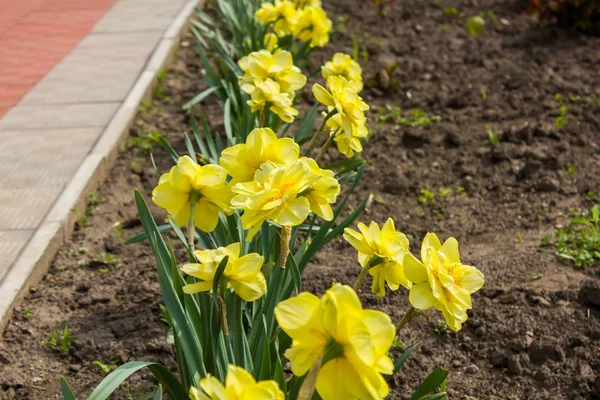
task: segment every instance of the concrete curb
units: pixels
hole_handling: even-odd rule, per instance
[[[117,158],[119,146],[126,139],[131,124],[141,101],[151,99],[152,92],[157,83],[156,76],[172,58],[174,49],[182,33],[187,28],[190,17],[195,7],[201,4],[204,0],[188,0],[179,11],[174,19],[164,33],[146,64],[126,98],[119,107],[95,144],[78,169],[73,178],[61,194],[15,262],[0,283],[0,329],[4,330],[11,316],[13,307],[25,296],[29,287],[37,284],[46,273],[59,248],[68,241],[73,231],[76,218],[70,210],[74,208],[81,209],[85,208],[89,194],[108,178],[111,169]]]

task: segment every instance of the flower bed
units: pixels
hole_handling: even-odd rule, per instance
[[[486,133],[465,129],[464,138],[452,131],[474,118],[482,125],[486,122],[473,115],[475,110],[511,113],[502,108],[502,96],[486,88],[491,105],[481,104],[467,93],[457,100],[442,90],[429,113],[442,115],[442,123],[425,130],[405,127],[410,115],[395,116],[393,108],[369,115],[380,121],[379,131],[364,145],[364,158],[372,160],[357,196],[348,203],[355,208],[366,194],[376,192],[361,220],[383,222],[392,215],[398,228],[412,236],[413,245],[432,225],[445,238],[455,233],[468,250],[465,259],[481,268],[494,284],[474,299],[477,307],[461,333],[453,335],[432,312],[429,320],[415,319],[401,331],[400,340],[407,344],[422,342],[421,353],[415,352],[392,383],[392,396],[404,397],[438,364],[452,368],[448,386],[456,394],[505,393],[503,397],[532,396],[547,385],[553,385],[562,393],[593,393],[593,358],[584,346],[597,346],[598,320],[587,319],[585,298],[579,305],[576,295],[585,276],[558,264],[549,248],[538,248],[539,238],[551,228],[551,222],[565,211],[558,206],[576,192],[587,193],[589,182],[595,182],[592,149],[587,116],[594,106],[575,102],[569,108],[574,115],[582,115],[581,131],[562,130],[563,137],[531,135],[506,126],[496,147],[486,143]],[[97,205],[99,215],[91,213],[92,227],[82,229],[83,244],[89,234],[92,249],[80,252],[81,242],[62,252],[41,291],[25,302],[17,317],[18,325],[11,326],[4,337],[38,349],[50,327],[65,318],[78,337],[69,356],[42,349],[26,357],[39,357],[51,374],[67,374],[69,364],[75,364],[69,378],[78,392],[90,393],[95,357],[105,365],[139,359],[162,361],[174,369],[169,346],[163,343],[159,309],[148,312],[148,303],[157,304],[154,267],[146,246],[124,248],[115,242],[111,224],[122,218],[134,220],[132,205],[118,207],[125,215],[114,218],[114,208],[130,196],[116,193],[125,187],[142,186],[137,181],[127,184],[124,171],[131,167],[141,179],[147,196],[157,181],[150,166],[130,165],[137,155],[123,160],[113,175],[113,188],[99,195],[109,197],[108,203]],[[303,287],[321,295],[330,287],[333,279],[352,285],[360,271],[353,248],[338,240],[330,244],[313,259],[304,276]],[[424,106],[429,81],[418,68],[413,73],[407,68],[393,71],[391,79],[413,75],[401,92],[377,96],[386,86],[367,82],[365,100],[381,105],[394,99],[406,107]],[[522,170],[514,172],[520,161],[542,156],[534,151],[571,142],[556,162],[566,166],[577,161],[580,177],[554,171],[551,165],[536,169],[524,162]],[[401,289],[382,299],[366,293],[362,295],[364,307],[385,309],[397,323],[409,305]],[[385,83],[385,74],[374,65],[386,61],[380,54],[379,59],[366,62],[366,74]],[[67,314],[41,312],[34,305],[38,296],[57,309],[72,308]],[[554,370],[559,363],[572,371],[583,368],[576,384]],[[563,313],[578,330],[562,334],[556,327]],[[117,250],[127,253],[115,269],[108,258],[99,254]],[[461,74],[442,66],[439,78],[448,85]],[[532,207],[548,202],[547,222],[540,222]],[[337,39],[346,52],[351,53],[351,34],[343,35]],[[381,51],[376,41],[363,44],[373,59]],[[478,44],[461,35],[460,27],[451,26],[449,30],[472,47]],[[407,23],[404,34],[419,43],[426,44]],[[356,15],[375,15],[375,11],[364,5],[352,11]],[[159,171],[167,170],[171,160],[157,156]],[[503,214],[519,210],[522,218],[504,219],[496,226]],[[492,56],[498,40],[492,33],[486,40]],[[219,126],[218,109],[208,110],[209,120]],[[324,161],[339,157],[333,148],[322,155]],[[95,258],[78,271],[75,260]],[[34,330],[33,338],[28,338],[18,326]],[[140,119],[161,121],[150,111]],[[179,153],[186,152],[184,142],[174,146]],[[74,279],[82,282],[78,292],[72,290]],[[185,121],[182,113],[174,112],[173,120]],[[330,59],[333,52],[316,55],[322,60]],[[99,285],[84,285],[91,275]],[[502,378],[492,378],[506,368],[508,373]],[[559,179],[559,185],[548,191],[553,179]],[[370,17],[365,22],[355,22],[365,30]],[[518,102],[519,96],[508,95],[509,101]],[[62,304],[52,287],[66,299]],[[199,90],[195,88],[188,92],[187,100]],[[467,170],[477,164],[483,172]],[[179,260],[187,257],[179,246]],[[394,348],[391,355],[398,356],[403,351]],[[435,25],[422,23],[426,28],[435,31]],[[551,65],[561,65],[559,60],[549,59]],[[483,389],[478,381],[491,382]],[[517,85],[516,94],[526,92]],[[170,130],[168,125],[162,125],[160,131]],[[576,203],[585,205],[584,195]],[[410,99],[405,98],[406,91],[413,93]],[[497,199],[489,193],[503,193]],[[576,142],[588,143],[589,150]],[[144,265],[139,270],[128,265]],[[29,308],[33,315],[24,318]],[[566,281],[557,280],[566,273]],[[15,360],[15,352],[6,357]],[[179,132],[168,137],[180,138]],[[487,82],[482,73],[480,83]],[[176,98],[186,96],[168,93]],[[548,307],[555,302],[561,307]]]

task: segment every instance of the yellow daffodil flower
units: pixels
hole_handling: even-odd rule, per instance
[[[354,151],[362,152],[362,147],[358,139],[363,138],[368,136],[368,131],[366,125],[366,118],[364,112],[370,108],[358,94],[356,83],[348,80],[342,76],[331,76],[326,79],[328,91],[318,84],[315,84],[312,89],[315,98],[321,103],[327,106],[329,112],[335,110],[338,112],[327,121],[327,125],[329,126],[340,151],[348,157],[352,156]]]
[[[200,381],[200,389],[191,386],[189,394],[191,400],[284,400],[285,397],[276,381],[272,380],[256,382],[253,376],[241,367],[229,364],[224,386],[217,378],[210,375]]]
[[[283,50],[278,50],[273,54],[266,50],[253,52],[239,60],[238,64],[245,74],[239,78],[241,90],[251,95],[258,83],[271,79],[279,85],[281,93],[293,93],[305,86],[307,78],[303,75],[298,67],[294,66],[291,52]]]
[[[315,183],[305,190],[303,194],[309,202],[311,212],[328,221],[332,220],[334,216],[331,204],[335,202],[340,191],[340,186],[333,171],[321,169],[316,162],[312,159],[304,157],[302,160],[307,163],[312,173],[320,177]]]
[[[329,42],[329,34],[332,28],[332,22],[327,16],[326,12],[321,7],[308,6],[297,11],[297,15],[295,19],[295,24],[292,25],[292,34],[297,38],[305,42],[310,41],[310,47],[323,47]]]
[[[356,84],[357,92],[361,92],[363,88],[362,73],[362,69],[359,64],[359,63],[352,59],[350,55],[342,53],[336,53],[333,57],[331,61],[327,61],[321,68],[322,76],[326,79],[330,76],[342,76],[348,80]]]
[[[358,252],[358,261],[363,268],[368,266],[372,263],[378,263],[367,271],[373,278],[371,291],[379,297],[385,296],[385,283],[392,290],[397,290],[400,285],[410,289],[412,284],[405,276],[402,262],[405,256],[409,251],[409,242],[404,234],[396,231],[393,220],[389,218],[381,228],[377,223],[371,222],[368,227],[363,223],[358,224],[359,232],[346,228],[343,236]]]
[[[331,128],[330,135],[332,135],[338,149],[342,154],[348,158],[354,157],[355,152],[360,153],[364,150],[363,149],[360,139],[368,137],[368,129],[360,129],[354,126],[351,127],[349,135],[344,129],[342,122],[342,118],[340,114],[335,114],[327,120],[326,125]],[[324,117],[328,114],[324,112],[322,114]]]
[[[291,123],[294,121],[294,117],[299,114],[298,110],[292,107],[292,98],[290,93],[282,93],[278,84],[269,78],[253,87],[251,94],[251,99],[246,102],[250,105],[253,113],[261,110],[268,109],[274,113],[283,121],[287,123]]]
[[[263,163],[256,172],[253,181],[235,184],[232,189],[236,196],[232,199],[231,204],[234,209],[245,210],[241,218],[244,229],[250,229],[247,240],[251,239],[261,227],[263,222],[269,219],[283,226],[295,226],[300,224],[306,219],[310,212],[310,204],[307,198],[298,195],[307,189],[320,178],[310,171],[310,167],[305,163],[299,160],[288,166],[280,166],[271,162]]]
[[[260,272],[264,258],[257,253],[251,253],[240,257],[240,243],[234,243],[224,247],[220,247],[216,249],[202,250],[193,251],[199,263],[187,263],[180,269],[187,274],[202,280],[202,281],[184,286],[183,291],[188,294],[208,291],[213,289],[214,277],[221,261],[227,256],[229,257],[227,264],[223,273],[223,277],[227,280],[228,287],[232,288],[239,297],[248,302],[256,300],[264,295],[267,289],[266,283],[264,275]]]
[[[307,292],[281,302],[275,307],[275,315],[280,327],[292,338],[292,345],[284,354],[290,360],[292,372],[297,376],[302,376],[322,358],[321,365],[316,382],[316,389],[323,400],[347,400],[354,399],[369,400],[382,399],[389,394],[389,388],[381,374],[392,374],[394,365],[387,354],[395,336],[395,328],[387,314],[373,310],[363,310],[358,297],[351,287],[335,283],[321,299]]]
[[[214,230],[218,222],[219,211],[230,215],[233,211],[229,205],[232,194],[226,183],[227,172],[219,165],[211,165],[201,166],[196,163],[188,156],[179,157],[177,165],[172,168],[169,173],[163,174],[160,178],[158,186],[153,189],[152,196],[153,202],[167,211],[179,226],[185,225],[190,220],[190,201],[196,201],[194,209],[194,223],[196,227],[206,232],[210,232]]]
[[[409,300],[413,307],[420,310],[424,310],[434,307],[441,312],[452,330],[458,331],[462,328],[462,324],[467,320],[467,310],[472,309],[471,296],[484,285],[484,275],[474,267],[462,264],[460,260],[457,240],[453,238],[447,239],[443,245],[434,233],[428,233],[423,240],[421,250],[421,261],[409,253],[404,259],[404,272],[406,277],[413,282],[409,295]]]
[[[295,5],[292,1],[284,0],[275,0],[274,4],[266,1],[261,3],[261,8],[255,12],[255,17],[258,22],[264,25],[273,23],[273,29],[278,36],[281,37],[288,35],[292,33],[292,27],[295,25],[297,17],[297,10]]]
[[[279,165],[290,165],[298,159],[300,150],[299,146],[290,138],[278,138],[274,132],[269,128],[257,128],[249,133],[245,143],[232,146],[223,150],[219,163],[232,178],[230,185],[234,185],[240,182],[246,182],[252,180],[257,169],[265,162],[269,161]]]
[[[266,50],[270,52],[273,52],[278,48],[279,44],[279,40],[276,34],[270,32],[265,34],[264,41],[264,45]]]

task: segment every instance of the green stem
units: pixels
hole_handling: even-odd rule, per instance
[[[291,237],[292,230],[292,226],[282,226],[281,232],[280,243],[280,258],[279,263],[281,268],[283,269],[285,268],[290,251],[289,249]]]
[[[188,244],[191,251],[194,251],[195,241],[195,224],[194,217],[195,207],[197,202],[199,198],[199,194],[192,190],[189,195],[190,207],[190,213],[188,225],[187,229],[188,233]]]
[[[263,128],[265,125],[265,121],[266,113],[264,107],[259,113],[259,128]]]
[[[396,333],[397,333],[401,330],[403,326],[409,322],[414,316],[416,311],[414,307],[412,305],[400,321],[396,327]]]
[[[324,354],[321,354],[312,366],[306,376],[298,393],[297,400],[312,400],[316,385],[316,381],[323,361]]]
[[[355,292],[359,292],[358,291],[362,286],[364,279],[366,275],[369,270],[370,269],[381,263],[385,261],[385,259],[384,258],[377,255],[376,255],[372,257],[368,264],[363,267],[356,280],[353,288]]]
[[[326,123],[333,115],[337,114],[337,109],[334,108],[333,110],[326,115],[320,127],[314,134],[310,142],[309,147],[307,150],[307,156],[311,157],[310,156],[316,144],[316,139],[319,133],[323,131],[324,128]]]
[[[330,135],[328,139],[320,150],[316,157],[315,156],[315,161],[318,162],[321,158],[324,155],[331,144],[333,140],[334,136],[335,135]]]
[[[367,263],[362,269],[356,280],[353,288],[355,292],[359,292],[358,291],[362,286],[365,277],[367,273],[370,268],[370,267]]]

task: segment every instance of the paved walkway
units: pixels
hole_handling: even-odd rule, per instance
[[[2,300],[6,284],[16,291],[16,274],[26,274],[20,270],[33,270],[48,244],[61,230],[69,217],[69,210],[78,199],[99,165],[111,154],[137,109],[140,100],[148,90],[197,2],[192,0],[0,0],[0,319],[3,313]]]

